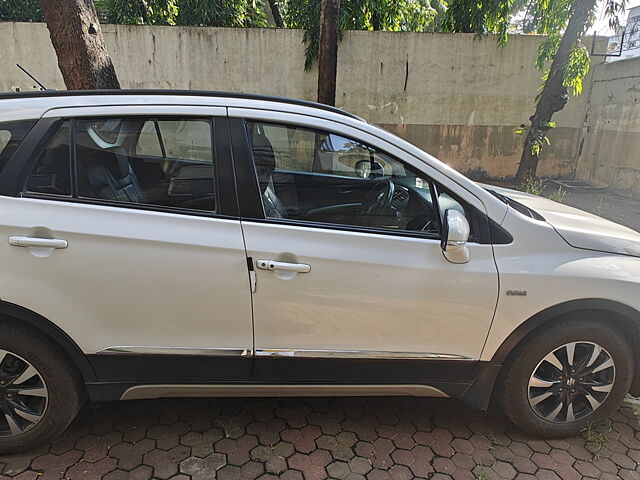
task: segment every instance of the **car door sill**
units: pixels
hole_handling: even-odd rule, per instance
[[[339,385],[317,384],[291,385],[262,384],[256,385],[249,384],[219,385],[210,385],[200,384],[196,385],[180,384],[157,384],[155,385],[139,385],[128,388],[121,396],[121,400],[147,399],[171,397],[254,397],[291,396],[296,397],[303,396],[412,396],[449,398],[449,395],[437,388],[426,385],[399,384],[395,385]]]

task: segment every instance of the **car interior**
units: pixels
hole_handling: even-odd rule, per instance
[[[418,175],[411,169],[388,155],[354,141],[327,132],[313,131],[297,127],[249,122],[248,129],[266,217],[281,218],[327,223],[417,231],[433,234],[438,234],[438,216],[433,205],[432,182]],[[441,210],[452,208],[465,213],[460,203],[442,191],[437,195]]]
[[[215,199],[210,124],[207,120],[129,119],[87,120],[76,121],[75,134],[79,197],[94,199],[202,210],[215,211]],[[27,189],[32,192],[70,195],[69,138],[69,125],[65,124],[58,132],[44,151],[28,181]]]

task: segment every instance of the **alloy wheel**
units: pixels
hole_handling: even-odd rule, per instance
[[[596,343],[584,341],[577,341],[562,345],[545,356],[535,368],[529,380],[528,387],[529,404],[536,414],[547,421],[563,423],[578,420],[597,410],[607,398],[613,387],[615,379],[615,364],[608,351]]]
[[[33,365],[18,355],[9,351],[0,349],[0,437],[14,436],[26,432],[40,422],[46,411],[49,396],[47,387],[41,375]]]

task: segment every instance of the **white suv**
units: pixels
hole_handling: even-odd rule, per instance
[[[460,398],[475,408],[486,408],[493,396],[516,425],[539,436],[571,435],[590,422],[612,413],[628,391],[640,392],[637,346],[640,338],[640,234],[600,218],[538,197],[478,185],[407,142],[340,110],[302,101],[247,95],[168,91],[14,93],[0,97],[0,359],[0,453],[30,448],[57,435],[72,421],[84,398],[103,400],[188,396],[412,395]]]

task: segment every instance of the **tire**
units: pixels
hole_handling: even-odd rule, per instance
[[[621,331],[601,321],[586,317],[582,319],[559,318],[555,324],[525,339],[516,349],[503,367],[498,393],[501,407],[509,419],[524,431],[541,437],[556,438],[574,435],[593,422],[610,416],[618,407],[629,390],[634,374],[634,358],[632,349]],[[573,362],[568,362],[573,354]]]
[[[29,450],[51,441],[64,431],[75,417],[81,406],[84,394],[81,380],[74,366],[64,352],[46,337],[35,330],[0,320],[0,454],[15,453]]]

